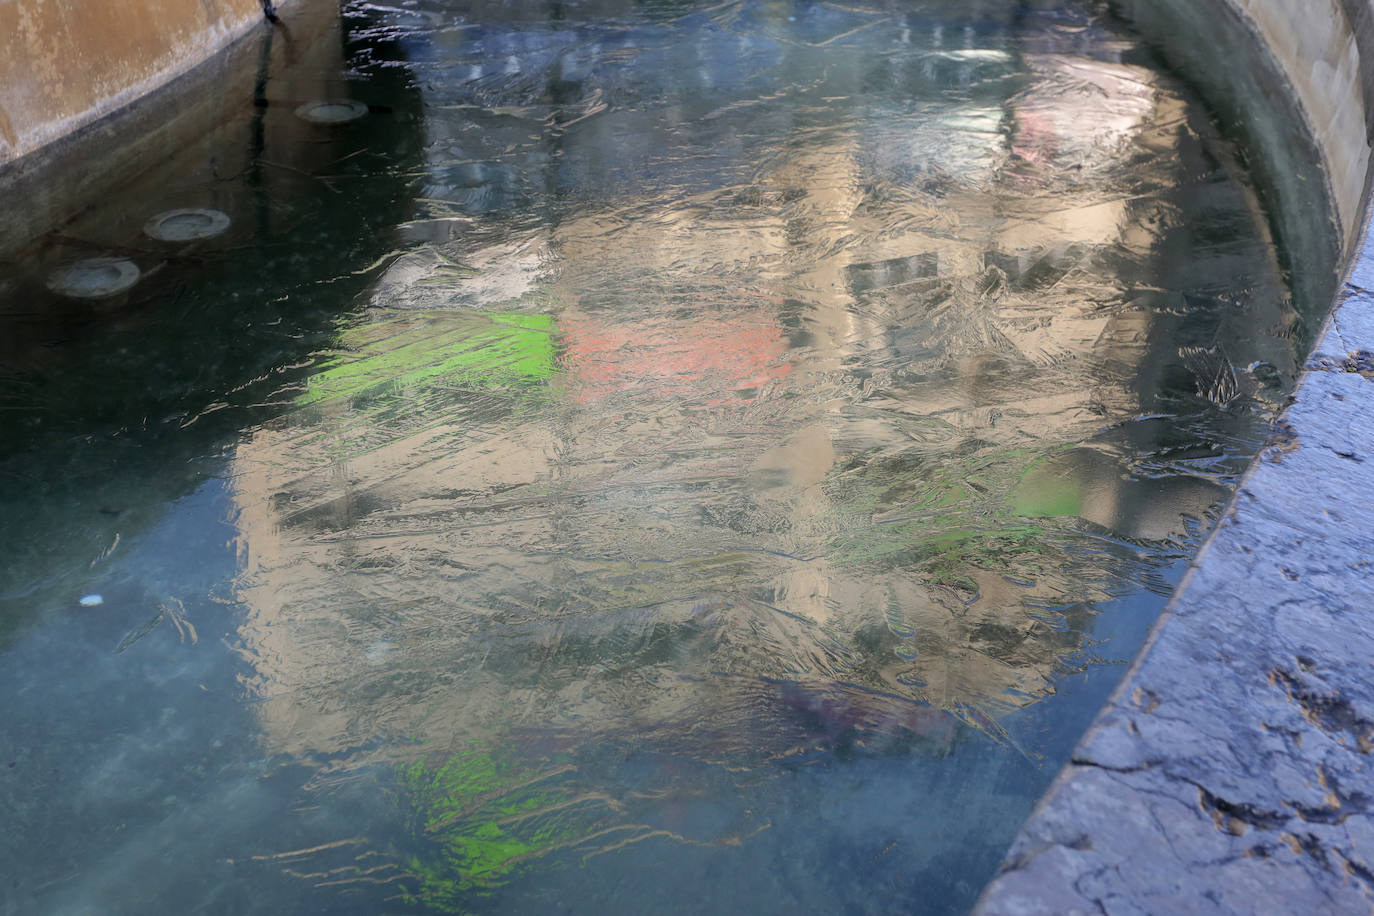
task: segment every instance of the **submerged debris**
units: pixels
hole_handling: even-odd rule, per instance
[[[351,100],[330,99],[306,102],[295,109],[296,116],[310,123],[327,126],[347,123],[358,119],[369,112],[368,106],[362,102]]]
[[[1210,348],[1192,347],[1181,347],[1178,352],[1185,364],[1196,375],[1199,394],[1219,406],[1225,407],[1239,395],[1240,387],[1236,371],[1224,352],[1218,345]]]

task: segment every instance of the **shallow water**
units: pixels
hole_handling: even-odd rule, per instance
[[[295,20],[240,53],[214,126],[7,262],[0,278],[0,611],[0,804],[7,813],[5,913],[963,912],[1136,649],[1293,380],[1298,321],[1258,204],[1232,149],[1197,102],[1099,4],[677,2],[461,3],[348,4],[341,24]],[[137,263],[140,283],[108,300],[61,299],[45,284],[64,263],[114,255]],[[234,221],[226,235],[175,246],[138,235],[160,210],[219,208]],[[358,120],[318,125],[296,116],[315,98],[363,102]]]

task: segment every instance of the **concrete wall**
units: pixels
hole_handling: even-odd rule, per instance
[[[1366,129],[1367,108],[1363,85],[1359,44],[1340,0],[1232,0],[1258,32],[1291,87],[1292,96],[1314,136],[1326,168],[1336,216],[1346,242],[1351,245],[1359,234],[1364,206],[1364,191],[1370,159],[1370,147]]]
[[[1295,295],[1310,295],[1309,314],[1317,320],[1334,297],[1295,397],[1124,680],[1018,837],[974,912],[983,914],[1248,913],[1354,913],[1374,910],[1374,528],[1374,249],[1368,231],[1371,102],[1374,82],[1374,10],[1370,0],[1121,0],[1120,8],[1158,38],[1165,54],[1247,138],[1295,274]],[[1319,245],[1304,237],[1325,209],[1340,232],[1340,257],[1324,263]],[[1322,166],[1322,179],[1303,160],[1303,147]]]
[[[1284,58],[1269,52],[1255,20],[1246,15],[1238,0],[1115,0],[1114,6],[1155,42],[1163,57],[1193,83],[1217,115],[1244,143],[1252,176],[1264,196],[1281,260],[1288,271],[1296,305],[1307,320],[1305,343],[1309,344],[1329,311],[1333,287],[1341,258],[1348,256],[1359,233],[1359,211],[1369,150],[1362,133],[1348,119],[1341,130],[1325,130],[1323,141],[1309,112],[1324,109],[1329,103],[1319,97],[1326,89],[1342,98],[1363,99],[1363,87],[1348,80],[1343,88],[1321,82],[1313,74],[1340,71],[1339,67],[1302,57],[1302,50],[1286,31],[1280,41],[1290,48]],[[1272,8],[1271,25],[1281,12],[1288,26],[1293,25],[1309,7],[1305,0],[1264,0]],[[1311,0],[1320,31],[1345,20],[1336,4],[1344,0]],[[1355,206],[1336,204],[1333,188],[1348,185],[1355,187]],[[1346,145],[1340,156],[1323,155],[1337,137]],[[1341,60],[1348,52],[1340,41],[1332,43],[1332,61]],[[1322,159],[1341,169],[1313,168]],[[1335,246],[1329,242],[1333,229],[1341,239]]]
[[[0,165],[31,152],[90,123],[199,64],[264,18],[259,0],[0,0]]]
[[[24,200],[25,206],[5,209],[0,224],[0,259],[42,242],[46,234],[71,229],[71,221],[97,201],[131,187],[134,179],[154,166],[202,168],[205,164],[190,148],[241,129],[243,119],[252,114],[259,85],[267,76],[291,71],[286,62],[304,55],[339,54],[337,0],[279,1],[282,22],[275,28],[265,22],[259,0],[0,0],[0,200]],[[293,98],[312,98],[338,91],[326,85],[292,86]],[[102,41],[101,35],[123,36],[117,40]]]
[[[1307,163],[1274,160],[1286,155],[1281,146],[1307,147],[1314,142],[1325,169],[1330,204],[1348,254],[1362,226],[1365,184],[1369,166],[1367,61],[1362,63],[1361,39],[1347,9],[1365,5],[1364,0],[1198,0],[1188,3],[1177,0],[1115,0],[1119,12],[1156,40],[1164,53],[1200,87],[1225,118],[1250,135],[1252,148],[1261,151],[1260,171],[1272,171],[1281,164],[1298,173]],[[1315,188],[1304,192],[1316,197]]]

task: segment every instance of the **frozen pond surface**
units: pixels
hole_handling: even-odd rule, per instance
[[[234,66],[253,96],[226,96],[214,125],[0,267],[0,792],[3,913],[963,913],[1140,642],[1293,381],[1299,323],[1261,212],[1233,150],[1189,93],[1097,3],[414,2],[346,5],[343,19],[264,32]],[[53,276],[94,257],[136,266],[133,287],[104,297],[62,297]],[[140,234],[160,212],[212,210],[216,235],[169,243]]]

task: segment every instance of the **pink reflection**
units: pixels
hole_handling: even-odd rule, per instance
[[[789,346],[771,310],[776,303],[747,305],[730,317],[701,317],[686,321],[667,321],[657,315],[634,321],[624,314],[564,314],[561,319],[570,397],[581,404],[628,392],[659,398],[687,398],[697,403],[717,404],[735,399],[729,396],[787,378],[793,365],[781,359]]]
[[[1136,135],[1157,104],[1154,84],[1132,65],[1057,55],[1029,55],[1025,62],[1039,78],[1032,88],[1011,100],[1014,124],[1009,150],[1013,158],[1038,169],[1069,169],[1078,172],[1116,166],[1121,151]]]

